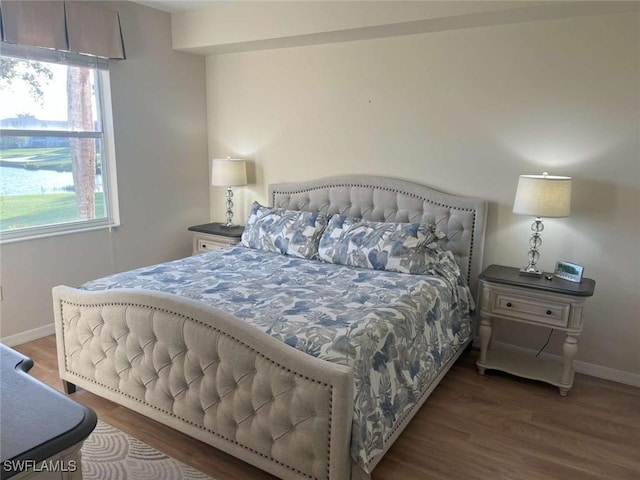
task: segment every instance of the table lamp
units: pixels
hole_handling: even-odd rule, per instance
[[[571,177],[561,176],[552,176],[545,172],[541,175],[520,175],[513,207],[513,213],[521,215],[530,215],[536,217],[530,229],[534,232],[529,242],[530,248],[528,255],[528,264],[520,270],[520,275],[541,276],[542,272],[536,266],[540,256],[538,250],[542,243],[541,234],[544,228],[542,217],[567,217],[570,213],[571,187]]]
[[[212,169],[211,186],[222,186],[227,187],[226,198],[226,223],[223,224],[224,227],[233,227],[233,192],[231,187],[236,186],[242,186],[247,185],[247,181],[246,164],[245,160],[226,158],[228,159],[212,159]]]

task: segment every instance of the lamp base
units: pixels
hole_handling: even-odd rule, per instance
[[[229,186],[226,193],[226,222],[223,226],[229,228],[233,226],[232,220],[233,218],[233,209],[232,211],[234,205],[232,200],[233,194],[231,187]]]
[[[538,278],[542,276],[542,272],[537,268],[537,262],[540,256],[539,254],[538,247],[542,244],[542,240],[540,234],[544,229],[542,218],[536,217],[531,227],[533,234],[529,241],[530,249],[528,253],[528,264],[524,267],[520,269],[519,274],[525,276],[538,277]]]
[[[519,274],[524,276],[541,277],[543,272],[536,269],[528,269],[525,267],[519,270]]]

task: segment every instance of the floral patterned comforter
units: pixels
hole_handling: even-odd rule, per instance
[[[395,427],[437,375],[441,368],[471,335],[469,315],[471,297],[462,281],[452,289],[451,282],[437,276],[415,275],[336,265],[236,246],[230,248],[114,275],[83,284],[83,289],[140,288],[163,291],[191,298],[219,308],[247,322],[293,347],[315,357],[353,367],[355,382],[355,399],[351,448],[352,457],[368,472],[371,460],[383,451]]]

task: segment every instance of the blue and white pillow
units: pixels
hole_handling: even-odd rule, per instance
[[[414,223],[393,223],[373,222],[336,214],[330,220],[320,240],[318,252],[320,260],[331,263],[372,269],[393,271],[402,273],[421,274],[430,273],[434,258],[433,250],[446,235],[433,225]]]
[[[251,207],[244,231],[241,240],[243,246],[250,248],[289,255],[301,258],[313,259],[317,258],[319,240],[328,222],[328,215],[319,212],[294,211],[265,207],[254,201]]]

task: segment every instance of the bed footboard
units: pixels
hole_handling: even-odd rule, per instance
[[[349,450],[353,403],[353,379],[351,369],[317,359],[294,349],[223,312],[191,300],[164,293],[129,289],[91,292],[60,286],[53,289],[56,334],[60,375],[62,379],[152,418],[246,461],[283,479],[349,479],[351,470]]]

